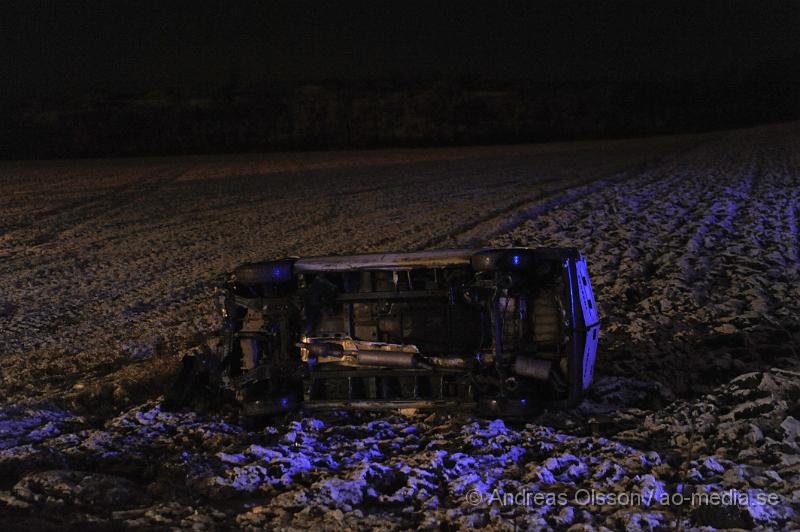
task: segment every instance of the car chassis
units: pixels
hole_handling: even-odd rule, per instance
[[[186,357],[179,380],[166,399],[171,405],[186,404],[203,386],[232,395],[246,416],[272,415],[297,409],[318,409],[467,408],[498,415],[526,415],[547,406],[569,407],[578,403],[592,379],[600,323],[584,257],[572,248],[482,248],[284,259],[244,264],[235,269],[219,289],[219,303],[224,322],[216,351]]]

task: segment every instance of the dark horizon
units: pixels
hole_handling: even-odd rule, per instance
[[[800,1],[709,1],[661,0],[645,3],[631,0],[510,2],[464,6],[440,2],[236,2],[59,2],[37,0],[0,2],[0,158],[68,157],[392,146],[523,142],[692,132],[800,119]]]
[[[234,85],[244,88],[269,83],[328,80],[425,79],[444,77],[469,77],[498,80],[529,79],[545,82],[584,81],[659,81],[699,80],[731,68],[747,69],[765,61],[785,59],[800,52],[800,3],[791,1],[660,1],[644,3],[630,0],[515,2],[467,6],[436,2],[371,3],[367,2],[211,2],[59,2],[35,1],[3,2],[0,33],[5,36],[0,52],[2,91],[9,99],[91,92],[131,93],[162,90],[201,91]]]

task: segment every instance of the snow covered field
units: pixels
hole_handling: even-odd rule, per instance
[[[676,527],[800,527],[800,286],[798,225],[800,180],[800,125],[792,124],[696,136],[524,146],[0,164],[0,421],[0,519],[22,529],[67,525],[112,528],[153,526],[330,528],[513,527],[668,529]],[[597,380],[590,397],[574,412],[546,412],[528,424],[424,414],[295,416],[258,431],[245,430],[227,413],[162,413],[157,401],[183,354],[199,345],[218,324],[210,296],[215,277],[243,261],[281,256],[379,250],[407,250],[481,243],[496,245],[569,245],[586,253],[604,321]],[[722,496],[739,506],[714,504]]]

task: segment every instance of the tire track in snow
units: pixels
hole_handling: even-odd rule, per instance
[[[703,143],[678,150],[668,156],[661,156],[638,164],[632,169],[616,173],[589,181],[578,181],[559,188],[543,191],[535,197],[529,197],[516,202],[508,207],[494,212],[462,225],[449,234],[433,238],[418,246],[418,250],[445,245],[464,246],[483,246],[487,240],[509,231],[518,226],[560,206],[572,203],[610,187],[618,186],[634,179],[641,179],[643,175],[648,175],[649,169],[657,167],[670,158],[681,158],[684,154],[700,149]],[[660,176],[652,177],[650,181],[663,181]]]

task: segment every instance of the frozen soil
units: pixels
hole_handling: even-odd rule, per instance
[[[528,146],[133,160],[0,164],[0,385],[0,516],[5,528],[173,528],[405,529],[430,528],[552,529],[800,528],[800,421],[798,219],[800,180],[800,125],[792,124],[690,137]],[[570,245],[585,252],[604,322],[596,382],[588,398],[573,412],[546,412],[526,422],[429,413],[293,415],[257,430],[243,427],[231,411],[165,413],[158,402],[182,355],[200,345],[218,327],[210,297],[215,278],[242,261],[281,256],[393,249],[401,250],[483,243],[495,245]],[[709,502],[710,495],[726,495],[726,506]]]

